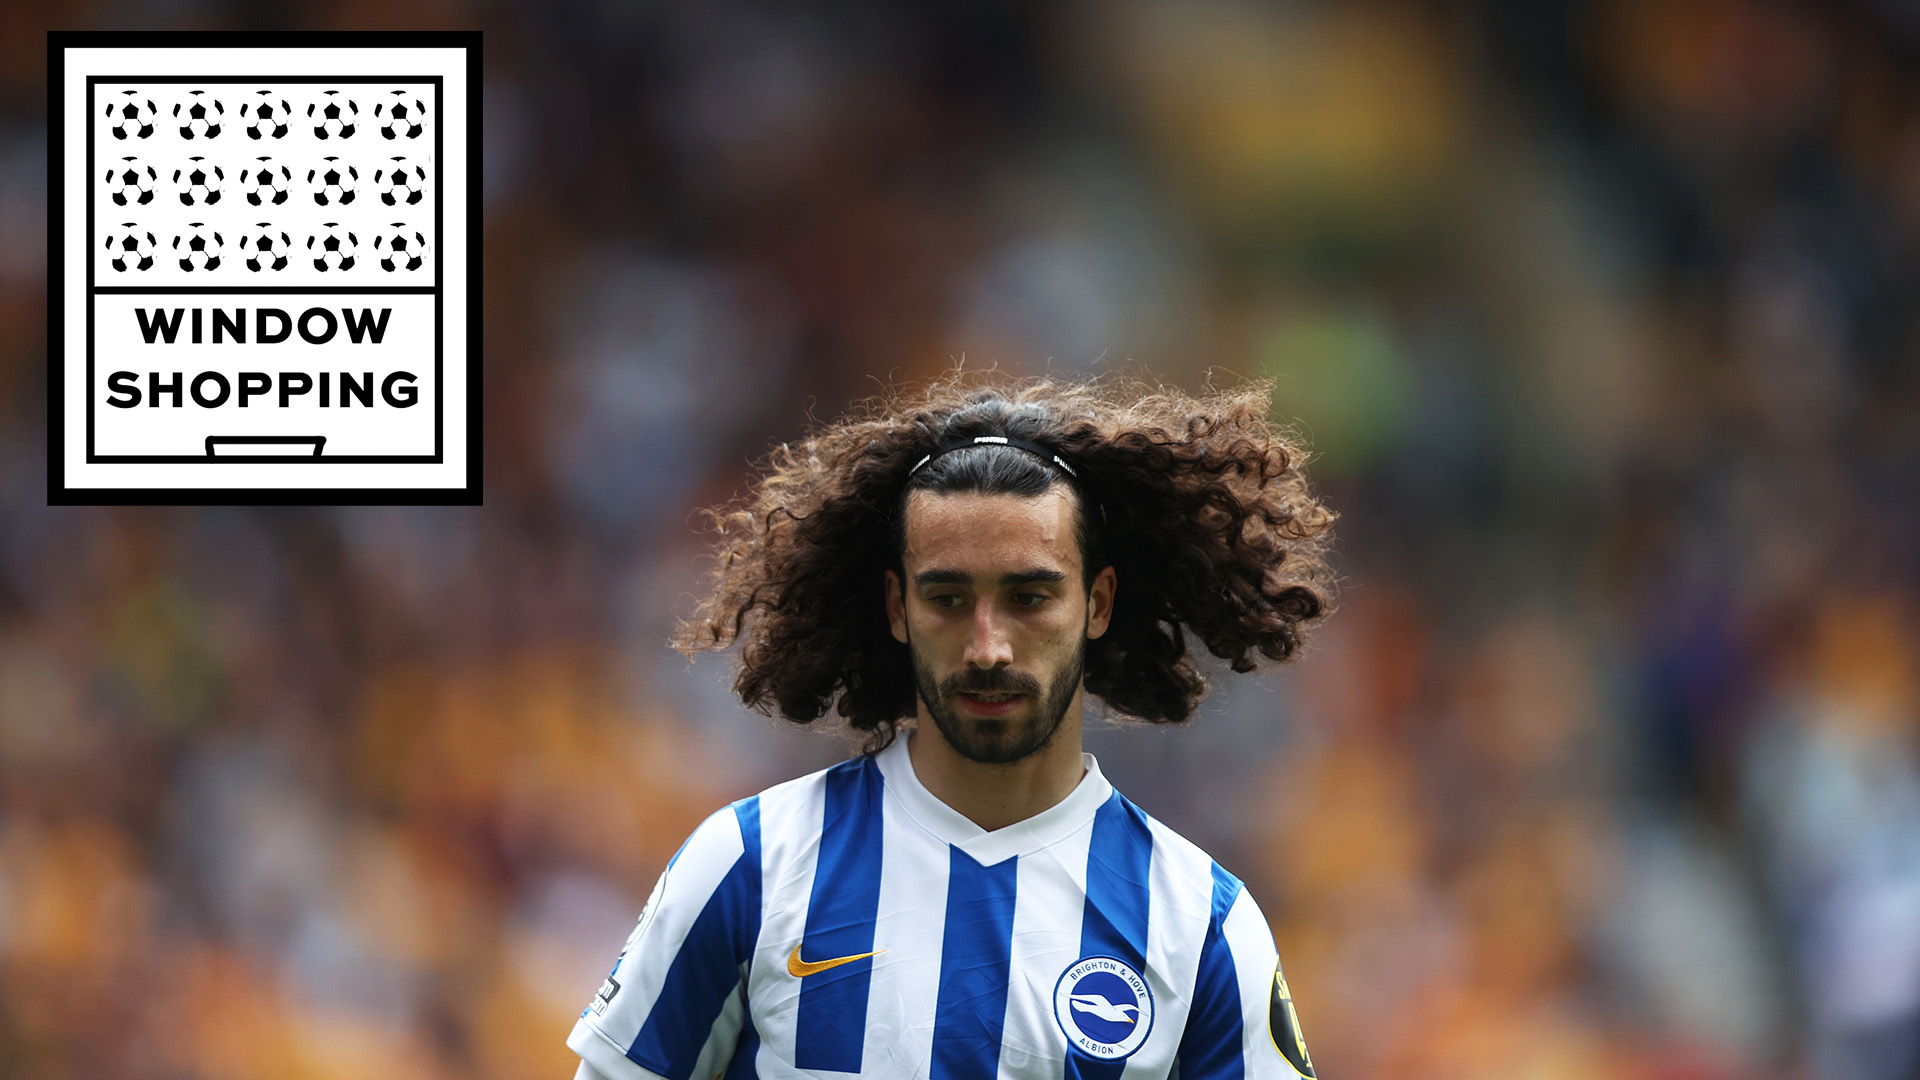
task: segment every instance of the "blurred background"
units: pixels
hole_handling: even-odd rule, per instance
[[[1914,0],[1584,0],[821,3],[395,0],[292,3],[9,0],[0,10],[0,1077],[523,1078],[572,1074],[564,1034],[598,985],[667,857],[696,822],[727,801],[847,755],[847,744],[743,712],[721,657],[689,664],[663,646],[703,567],[693,511],[739,491],[753,457],[886,383],[968,367],[1145,374],[1188,388],[1275,377],[1276,411],[1316,448],[1310,473],[1340,518],[1341,605],[1304,659],[1279,673],[1225,680],[1189,728],[1094,731],[1091,744],[1120,788],[1247,880],[1271,920],[1317,1066],[1325,1078],[1896,1079],[1920,1076],[1920,14]],[[485,506],[481,508],[47,508],[45,29],[476,28],[485,30]]]

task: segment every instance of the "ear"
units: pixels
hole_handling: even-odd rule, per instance
[[[1110,564],[1098,572],[1089,591],[1089,608],[1086,635],[1089,639],[1100,638],[1107,630],[1111,621],[1117,586],[1117,574]]]
[[[908,642],[902,580],[892,569],[885,570],[885,607],[892,635],[896,640],[904,644]]]

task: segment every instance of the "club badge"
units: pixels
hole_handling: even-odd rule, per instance
[[[1098,1060],[1120,1060],[1135,1052],[1145,1041],[1153,1023],[1154,1003],[1145,979],[1128,964],[1112,957],[1098,956],[1082,959],[1066,969],[1056,984],[1054,1007],[1056,1019],[1072,1047]]]

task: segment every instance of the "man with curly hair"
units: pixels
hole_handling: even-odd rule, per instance
[[[1200,397],[1135,383],[972,379],[956,374],[921,392],[892,391],[798,444],[778,447],[745,499],[714,516],[721,535],[713,592],[674,640],[687,653],[741,643],[737,691],[747,705],[804,726],[831,713],[864,744],[854,759],[733,804],[702,823],[668,865],[609,976],[567,1040],[583,1059],[576,1078],[857,1076],[958,1078],[1283,1077],[1314,1075],[1264,916],[1236,877],[1115,791],[1080,745],[1084,697],[1095,694],[1113,711],[1151,722],[1185,722],[1207,687],[1187,648],[1190,634],[1239,673],[1292,657],[1331,601],[1325,554],[1332,517],[1310,494],[1296,449],[1268,426],[1265,384]]]

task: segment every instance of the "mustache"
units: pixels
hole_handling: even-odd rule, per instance
[[[1014,693],[1037,697],[1041,690],[1037,679],[1025,673],[1003,668],[970,669],[941,681],[940,689],[944,697],[960,693]]]

